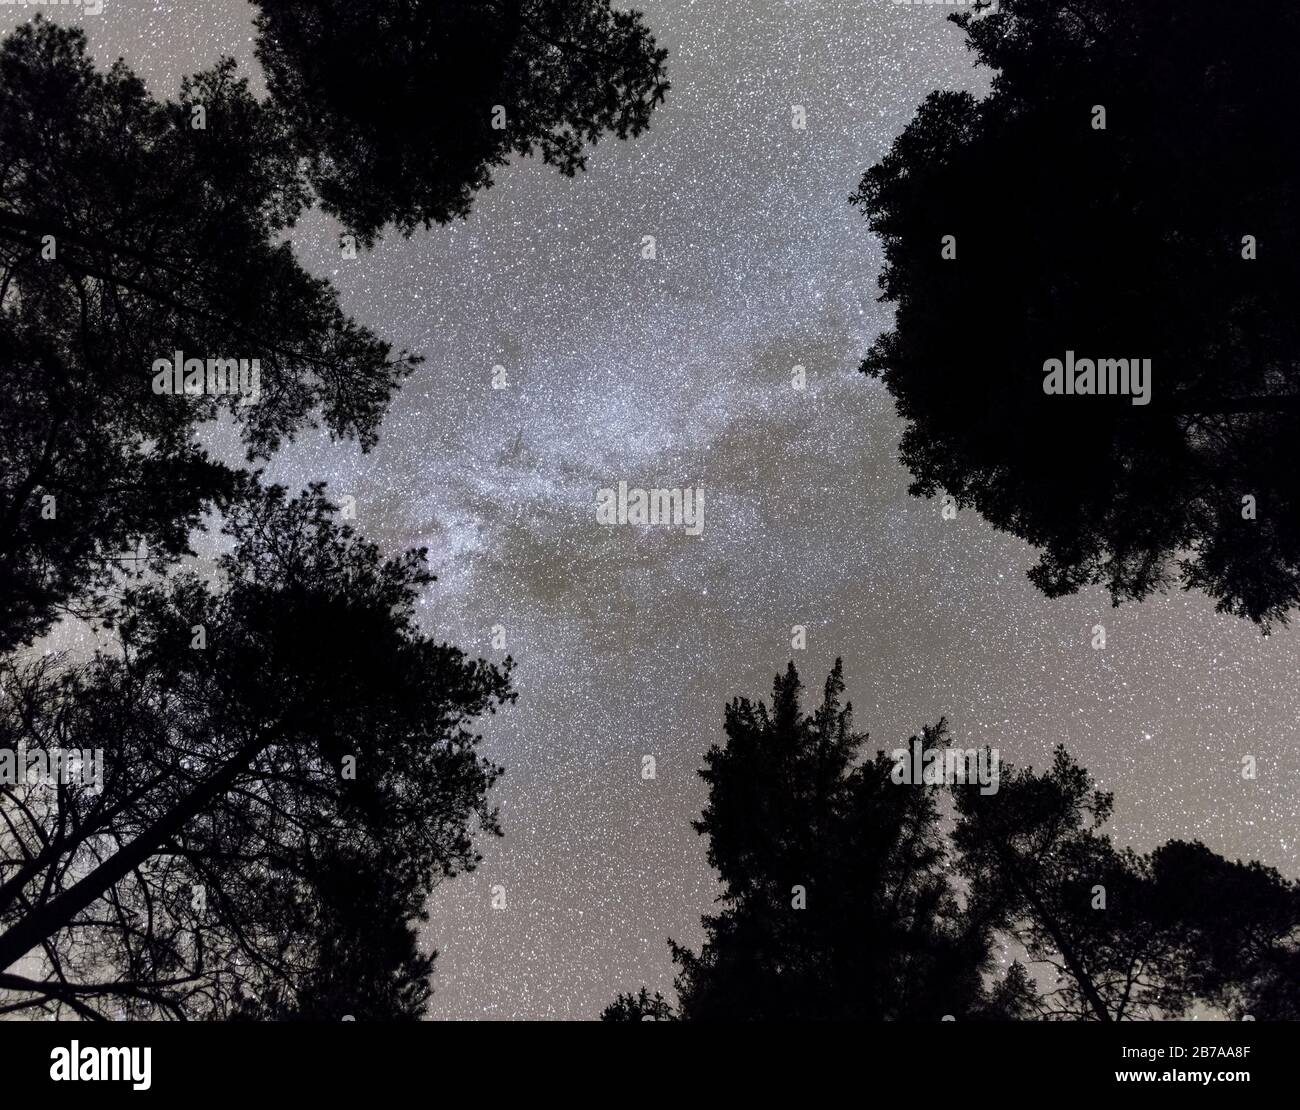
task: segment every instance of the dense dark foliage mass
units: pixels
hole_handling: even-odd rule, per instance
[[[15,1009],[63,1002],[79,1012],[107,1004],[137,1015],[212,1017],[267,1006],[273,1013],[316,1012],[344,1002],[370,1014],[409,1015],[424,1001],[418,987],[428,968],[407,931],[435,882],[475,866],[475,830],[500,831],[486,794],[501,770],[478,755],[470,722],[512,698],[508,673],[424,637],[415,625],[414,601],[431,580],[419,550],[391,560],[334,520],[334,509],[316,489],[293,501],[276,488],[238,503],[224,526],[234,547],[222,560],[219,588],[186,573],[126,591],[112,617],[120,642],[80,667],[57,667],[50,657],[5,664],[0,749],[103,751],[102,787],[29,781],[2,790],[6,823],[0,830],[0,969],[0,989],[13,992]],[[42,957],[32,975],[11,969],[33,949]]]
[[[1169,842],[1148,856],[1116,847],[1102,830],[1114,804],[1062,747],[1046,774],[1001,764],[997,783],[904,783],[894,753],[858,754],[867,737],[852,732],[838,661],[818,710],[807,716],[799,708],[799,678],[793,664],[774,683],[772,707],[740,698],[726,709],[726,744],[712,746],[700,774],[709,785],[708,803],[695,829],[709,838],[709,859],[722,880],[721,911],[703,918],[706,941],[698,954],[670,941],[678,971],[676,1008],[658,993],[621,994],[604,1012],[604,1020],[1083,1020],[1109,1021],[1184,1017],[1199,1005],[1240,1017],[1291,1019],[1300,1011],[1300,887],[1260,864],[1227,861],[1199,843]],[[899,751],[945,752],[953,743],[942,720]],[[948,791],[955,801],[956,826],[944,833],[941,802]],[[998,951],[1023,955],[999,968]]]
[[[7,401],[0,411],[0,650],[30,641],[69,608],[93,612],[95,596],[142,541],[164,565],[183,551],[204,510],[226,504],[236,485],[233,473],[194,441],[195,426],[225,413],[237,420],[251,457],[265,457],[296,430],[318,417],[335,433],[372,445],[386,404],[413,361],[344,316],[329,284],[307,275],[278,236],[300,212],[308,197],[277,115],[255,100],[227,62],[187,82],[177,102],[159,103],[121,63],[102,73],[93,68],[82,33],[38,20],[17,29],[0,48],[0,347]],[[186,358],[259,359],[260,396],[155,393],[153,365],[179,351]]]
[[[991,95],[933,92],[883,161],[867,172],[853,198],[884,245],[883,298],[897,306],[896,324],[872,348],[863,369],[883,379],[907,424],[900,453],[919,496],[945,492],[1041,550],[1031,580],[1052,597],[1102,583],[1115,599],[1142,598],[1171,583],[1206,592],[1221,608],[1264,624],[1284,620],[1300,599],[1300,502],[1287,457],[1300,429],[1300,323],[1293,307],[1300,290],[1300,151],[1282,106],[1300,95],[1294,52],[1300,17],[1292,6],[1248,0],[1228,10],[1211,0],[1168,5],[1110,1],[1004,0],[997,11],[954,15],[979,63],[994,71]],[[1133,395],[1047,395],[1044,364],[1068,354],[1086,360],[1151,360],[1148,404],[1133,404]]]
[[[608,0],[258,0],[258,57],[266,70],[273,100],[286,116],[297,148],[309,161],[309,177],[327,209],[368,243],[390,222],[405,232],[467,215],[475,192],[492,184],[492,172],[514,155],[535,154],[570,177],[586,166],[586,148],[606,132],[623,139],[641,134],[668,90],[665,58],[639,13],[613,10]]]

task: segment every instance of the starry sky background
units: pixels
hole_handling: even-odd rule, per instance
[[[938,503],[912,499],[895,453],[901,425],[884,390],[855,368],[892,313],[876,301],[881,251],[846,198],[933,88],[985,87],[943,9],[899,7],[888,0],[640,0],[668,59],[673,89],[644,137],[598,144],[586,174],[570,181],[531,161],[503,170],[463,224],[386,240],[354,262],[338,258],[336,226],[314,215],[292,233],[303,265],[335,282],[351,315],[427,359],[396,398],[373,453],[311,433],[278,455],[266,476],[297,488],[316,477],[357,500],[359,528],[389,551],[426,544],[438,577],[423,612],[428,631],[490,658],[492,626],[503,625],[521,699],[487,729],[487,754],[507,768],[498,791],[506,837],[484,844],[485,864],[434,893],[426,939],[438,949],[433,1018],[592,1018],[621,989],[671,987],[667,936],[695,945],[718,888],[690,824],[705,800],[696,772],[733,696],[769,697],[772,678],[794,656],[813,702],[836,655],[843,655],[856,724],[887,750],[944,714],[960,747],[994,745],[1005,760],[1042,766],[1062,741],[1116,797],[1114,836],[1143,850],[1172,837],[1203,839],[1214,850],[1300,873],[1298,630],[1265,636],[1200,596],[1179,594],[1113,610],[1100,589],[1049,602],[1024,579],[1033,553],[968,511],[944,522]],[[99,65],[123,56],[159,96],[175,95],[180,78],[230,53],[253,75],[251,7],[243,0],[107,0],[101,16],[52,15],[84,26]],[[596,524],[594,491],[618,484],[705,488],[704,534]],[[807,651],[789,650],[794,624],[808,627]],[[1243,755],[1258,757],[1258,780],[1240,778]],[[790,388],[793,365],[807,367],[807,391]],[[505,366],[510,387],[491,389],[492,365]],[[658,259],[641,259],[642,236],[655,236]],[[807,131],[791,128],[794,104],[807,109]],[[1106,625],[1106,649],[1091,648],[1093,624]],[[641,779],[644,754],[655,756],[657,778]],[[492,909],[492,886],[506,887],[506,908]],[[0,28],[30,14],[4,7]]]

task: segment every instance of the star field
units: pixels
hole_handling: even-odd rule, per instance
[[[1143,850],[1175,836],[1300,874],[1298,633],[1285,627],[1267,638],[1198,595],[1176,595],[1114,610],[1100,589],[1049,602],[1026,581],[1031,549],[968,512],[946,522],[937,503],[911,499],[896,453],[901,424],[881,386],[855,371],[891,311],[876,301],[880,251],[847,197],[932,88],[983,88],[956,30],[934,9],[896,7],[889,0],[715,3],[657,0],[639,4],[668,55],[673,87],[646,136],[596,145],[586,174],[570,180],[529,161],[506,169],[463,224],[385,240],[355,261],[338,257],[336,225],[311,216],[291,236],[304,265],[335,282],[351,315],[426,360],[395,398],[374,452],[308,434],[277,456],[266,477],[297,487],[318,477],[357,500],[359,528],[389,550],[425,545],[438,578],[423,607],[427,629],[479,655],[515,657],[520,702],[487,727],[487,753],[507,769],[497,793],[506,837],[484,844],[485,863],[435,892],[426,937],[439,950],[432,1017],[591,1018],[620,990],[671,985],[667,937],[694,945],[717,889],[691,825],[705,798],[696,773],[732,696],[768,697],[773,674],[794,657],[813,700],[836,655],[842,655],[858,727],[887,749],[945,714],[960,746],[997,746],[1004,761],[1042,766],[1061,742],[1116,796],[1114,836]],[[158,95],[172,95],[180,78],[230,52],[253,71],[251,9],[243,0],[105,2],[105,14],[81,20],[99,65],[122,55]],[[598,525],[594,491],[617,483],[705,489],[704,532]],[[807,626],[808,650],[790,651],[791,626]],[[1239,775],[1245,754],[1259,761],[1255,782]],[[791,389],[793,366],[806,367],[807,390]],[[807,130],[791,127],[792,105],[806,108]],[[1093,625],[1106,626],[1106,648],[1091,648]],[[640,777],[645,754],[656,757],[656,779]],[[505,887],[506,908],[492,908],[492,887]],[[654,236],[656,259],[642,258],[643,236]],[[504,628],[505,651],[492,649],[493,626]],[[491,388],[499,364],[509,386]]]

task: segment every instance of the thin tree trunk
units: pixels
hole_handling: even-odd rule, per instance
[[[1100,1021],[1107,1022],[1113,1021],[1108,1009],[1074,949],[1065,939],[1041,901],[1028,885],[1020,878],[1017,868],[1018,860],[1003,860],[1013,884],[1019,889],[1036,912],[1039,921],[1057,947],[1084,995]]]
[[[219,772],[192,792],[124,847],[52,900],[28,914],[0,936],[0,970],[5,970],[43,941],[68,924],[83,910],[148,859],[165,843],[180,832],[206,806],[226,792],[251,761],[274,740],[267,734],[245,745]]]

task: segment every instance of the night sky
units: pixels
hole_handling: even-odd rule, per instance
[[[266,477],[297,487],[317,477],[357,501],[359,528],[389,551],[426,545],[439,580],[427,593],[427,630],[488,658],[497,624],[518,664],[519,703],[489,725],[486,753],[507,769],[497,793],[506,837],[485,844],[485,864],[436,891],[426,938],[439,950],[432,1017],[593,1018],[619,989],[671,986],[667,936],[695,945],[718,888],[690,823],[705,799],[697,771],[732,696],[769,697],[772,677],[793,655],[814,700],[835,655],[843,655],[856,724],[887,750],[944,714],[960,747],[997,746],[1004,761],[1042,766],[1062,741],[1117,798],[1112,833],[1141,850],[1173,837],[1202,839],[1214,850],[1300,873],[1298,634],[1285,628],[1268,637],[1199,596],[1179,594],[1113,610],[1101,589],[1050,602],[1026,582],[1031,549],[967,512],[945,522],[938,503],[910,499],[896,453],[901,426],[882,387],[856,371],[891,312],[876,301],[881,252],[846,198],[931,89],[983,86],[945,12],[889,2],[661,2],[639,4],[669,57],[672,92],[641,139],[599,143],[586,174],[570,180],[529,161],[502,171],[464,224],[386,240],[354,262],[338,258],[336,225],[312,216],[291,237],[304,264],[339,287],[346,310],[393,342],[427,358],[395,399],[373,453],[311,433],[278,455]],[[158,96],[174,96],[180,77],[231,53],[252,71],[252,8],[242,0],[105,0],[105,13],[80,19],[100,65],[122,55]],[[704,533],[597,524],[595,491],[618,484],[705,489]],[[791,625],[808,627],[808,650],[790,651]],[[1258,780],[1240,778],[1243,755],[1258,758]],[[790,388],[793,365],[807,367],[807,391]],[[505,366],[509,388],[492,390],[492,366]],[[792,105],[805,106],[807,130],[792,128]],[[1095,623],[1108,630],[1105,650],[1090,646]],[[655,756],[657,779],[640,777],[645,754]],[[491,887],[505,886],[506,908],[493,910]],[[655,237],[657,260],[641,258],[645,235]],[[25,18],[22,9],[2,9],[4,27]]]

